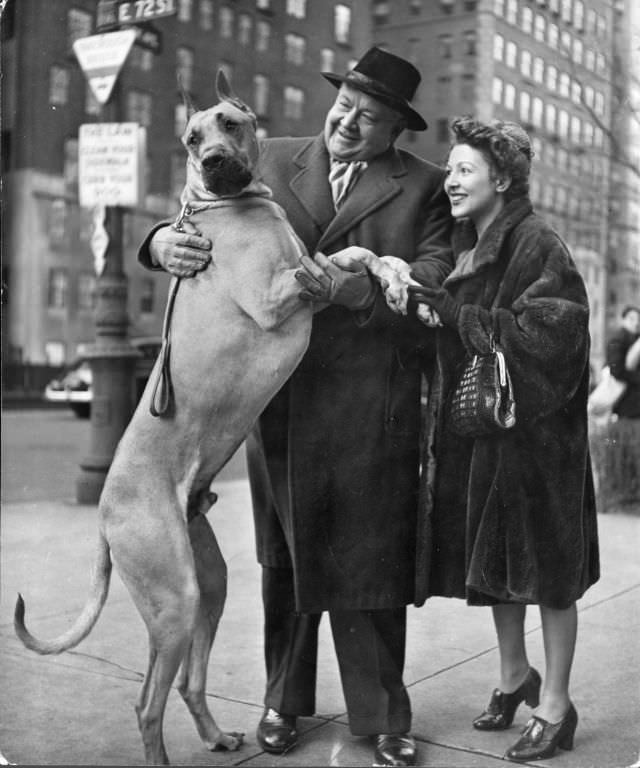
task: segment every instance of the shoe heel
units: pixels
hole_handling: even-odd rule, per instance
[[[531,679],[530,679],[525,698],[525,703],[531,708],[535,708],[539,705],[541,684],[541,679],[539,673],[532,667],[529,674]]]
[[[565,751],[569,751],[573,750],[574,740],[574,731],[568,733],[558,742],[558,746]]]
[[[572,704],[564,725],[565,725],[564,731],[558,740],[558,746],[565,751],[570,751],[573,749],[575,732],[577,727],[578,718],[577,713]]]

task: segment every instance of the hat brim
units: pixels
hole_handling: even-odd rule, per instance
[[[399,97],[392,96],[377,88],[372,84],[363,83],[349,78],[348,75],[339,75],[334,73],[322,72],[322,76],[335,87],[339,88],[345,81],[349,86],[368,94],[372,96],[384,104],[404,115],[407,119],[407,129],[414,131],[422,131],[427,130],[428,126],[426,122],[419,113],[414,110],[407,101]]]

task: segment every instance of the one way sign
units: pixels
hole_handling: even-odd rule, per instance
[[[72,46],[81,67],[95,96],[99,103],[105,104],[109,98],[118,75],[136,38],[136,30],[128,29],[77,39]]]

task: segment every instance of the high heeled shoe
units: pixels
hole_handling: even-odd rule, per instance
[[[558,748],[565,750],[573,750],[574,736],[579,716],[571,702],[568,711],[559,723],[552,724],[541,718],[534,715],[527,724],[520,738],[504,755],[507,759],[519,762],[525,762],[552,757]]]
[[[479,730],[503,730],[509,728],[513,721],[516,710],[523,700],[532,708],[538,706],[541,683],[540,674],[531,666],[523,682],[513,693],[505,693],[496,688],[493,692],[486,710],[473,721],[473,727]]]

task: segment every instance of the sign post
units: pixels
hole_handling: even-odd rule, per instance
[[[102,114],[106,122],[81,125],[79,135],[79,201],[81,206],[93,209],[94,231],[90,242],[97,276],[95,320],[95,342],[88,346],[86,355],[92,368],[91,431],[89,453],[80,463],[80,471],[76,481],[76,498],[79,504],[97,504],[118,443],[132,415],[134,406],[134,364],[139,354],[131,345],[128,336],[128,282],[124,269],[123,238],[123,206],[138,206],[142,193],[140,180],[142,173],[144,131],[136,124],[119,122],[118,74],[136,37],[136,30],[128,29],[80,39],[74,43],[74,51],[96,97],[103,106]]]

